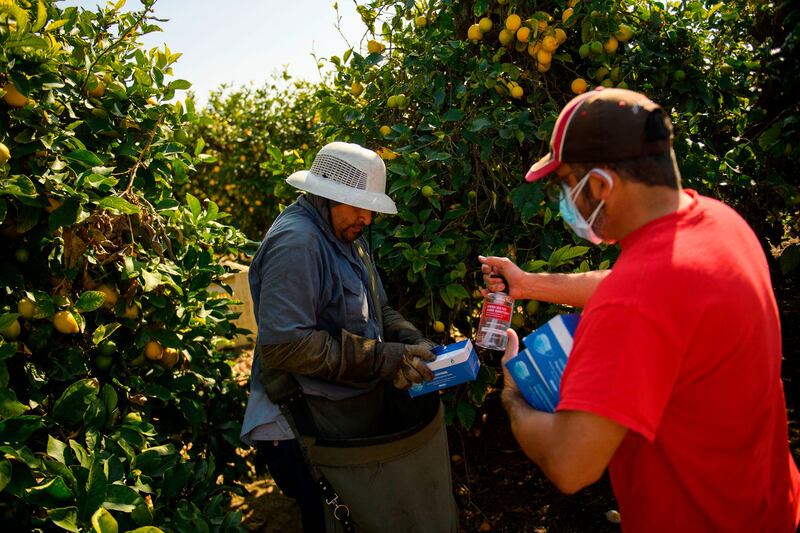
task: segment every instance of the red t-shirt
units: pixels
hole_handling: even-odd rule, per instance
[[[752,230],[734,210],[719,202],[686,190],[694,198],[691,206],[646,224],[621,241],[622,252],[611,272],[585,306],[561,385],[559,410],[585,410],[611,419],[630,429],[608,466],[625,531],[658,532],[791,532],[797,527],[800,477],[789,450],[786,409],[781,378],[781,336],[779,318],[764,254]]]

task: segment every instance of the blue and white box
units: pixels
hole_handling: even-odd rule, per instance
[[[480,366],[479,359],[471,341],[468,339],[445,346],[437,346],[430,351],[438,357],[433,361],[426,363],[434,374],[434,379],[414,385],[409,389],[409,394],[414,397],[454,386],[463,383],[474,380],[477,376]]]
[[[505,364],[521,392],[527,401],[539,411],[554,412],[559,401],[559,390],[561,378],[573,345],[573,338],[580,318],[579,314],[564,314],[556,316],[521,340],[526,347]]]

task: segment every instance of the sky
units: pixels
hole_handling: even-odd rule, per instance
[[[154,10],[156,18],[169,20],[159,24],[164,31],[145,35],[142,40],[147,48],[168,46],[171,51],[183,54],[173,69],[176,78],[185,79],[192,83],[197,102],[203,104],[211,91],[226,83],[237,87],[251,83],[258,85],[285,66],[293,76],[311,81],[318,81],[317,61],[311,56],[314,51],[318,57],[342,56],[349,44],[358,47],[366,29],[356,12],[354,0],[339,0],[340,31],[336,29],[337,16],[331,0],[157,0]],[[105,0],[61,0],[58,7],[80,6],[92,10],[98,5],[105,5]],[[128,0],[124,9],[140,9],[142,4],[137,0]]]

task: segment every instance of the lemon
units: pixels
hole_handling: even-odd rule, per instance
[[[554,34],[555,32],[555,38],[558,46],[559,45],[566,41],[566,37],[567,38],[565,30],[561,28],[556,28]]]
[[[537,52],[537,62],[541,64],[550,64],[552,61],[552,54],[542,49]]]
[[[589,43],[591,53],[597,55],[601,54],[603,51],[603,45],[604,44],[599,41],[591,41],[593,42]]]
[[[13,107],[17,108],[22,107],[26,104],[28,99],[18,91],[18,90],[12,83],[8,83],[2,87],[5,92],[4,99],[7,104]]]
[[[516,84],[510,88],[510,95],[515,99],[521,99],[524,94],[523,88]]]
[[[522,328],[525,324],[525,320],[523,315],[519,313],[515,313],[512,317],[511,324],[512,327],[516,329]]]
[[[620,89],[628,89],[628,84],[623,80],[618,83],[616,87]]]
[[[589,43],[584,43],[586,44],[581,45],[579,49],[579,54],[581,58],[585,58],[589,56],[590,52],[590,47]]]
[[[113,288],[105,284],[99,286],[96,290],[102,292],[104,296],[104,302],[103,307],[107,309],[112,309],[116,304],[118,300],[118,292]]]
[[[539,33],[543,32],[548,26],[548,22],[545,20],[538,20],[537,23],[537,29]]]
[[[542,73],[544,73],[550,70],[551,66],[551,64],[545,64],[537,63],[537,70]]]
[[[619,41],[615,37],[611,36],[603,45],[604,50],[607,54],[612,55],[617,51],[619,45]]]
[[[535,300],[529,300],[529,301],[526,306],[526,312],[530,315],[534,315],[536,314],[538,310],[540,305],[539,301]]]
[[[588,85],[586,81],[582,78],[577,78],[571,82],[571,89],[573,93],[578,94],[582,94],[588,89]]]
[[[175,366],[178,362],[180,358],[180,354],[179,350],[172,348],[166,348],[163,352],[163,356],[161,359],[161,365],[167,368],[171,368]]]
[[[414,20],[415,24],[418,28],[423,28],[427,25],[427,21],[428,23],[426,16],[422,15],[419,15],[421,16],[417,16]]]
[[[8,325],[3,331],[0,331],[0,335],[7,341],[12,341],[16,339],[20,335],[21,331],[21,326],[18,320],[16,319]]]
[[[619,42],[626,42],[632,38],[634,34],[633,30],[628,26],[624,24],[620,24],[618,29],[614,34]]]
[[[505,46],[509,44],[513,41],[514,37],[514,33],[507,29],[502,29],[499,34],[499,40],[501,44]]]
[[[515,44],[515,48],[518,52],[522,52],[526,50],[528,44],[529,43],[520,41],[516,41]]]
[[[570,7],[563,12],[562,17],[562,23],[567,23],[568,20],[572,17],[574,13],[574,8]]]
[[[429,198],[434,195],[434,191],[432,187],[428,185],[422,186],[421,193],[424,197]]]
[[[353,96],[357,97],[361,95],[363,93],[364,89],[363,85],[360,82],[356,81],[351,84],[350,91]]]
[[[382,125],[379,129],[380,134],[384,137],[388,136],[391,132],[391,128],[387,125]]]
[[[594,78],[596,81],[600,81],[604,79],[609,73],[609,69],[603,66],[600,66],[595,72]]]
[[[491,19],[487,17],[483,17],[485,18],[481,18],[478,24],[480,29],[483,33],[487,33],[492,29],[493,25],[493,23]]]
[[[530,28],[522,26],[518,29],[516,33],[516,37],[519,42],[527,43],[529,39],[530,33]]]
[[[615,82],[621,81],[620,80],[621,76],[621,72],[620,67],[616,66],[611,70],[610,75],[610,79]]]
[[[469,27],[467,37],[471,40],[476,42],[482,39],[483,35],[478,24],[473,24]]]
[[[123,315],[126,318],[134,320],[134,319],[138,318],[139,312],[139,308],[134,304],[126,305]]]
[[[686,76],[685,71],[678,69],[680,70],[676,70],[673,74],[673,78],[677,81],[684,81]]]
[[[145,346],[144,350],[144,354],[149,360],[156,361],[161,360],[163,356],[164,350],[162,346],[159,342],[154,340],[149,340]]]
[[[440,333],[444,332],[445,328],[445,324],[442,322],[438,320],[434,322],[433,327],[436,332]]]
[[[541,48],[541,44],[538,42],[534,43],[529,43],[529,44],[527,48],[528,53],[531,57],[535,58],[538,52]]]
[[[56,312],[53,318],[53,323],[57,331],[64,334],[73,334],[79,332],[79,326],[73,315],[69,311],[64,310]]]
[[[513,14],[508,16],[505,22],[505,28],[512,32],[516,32],[520,27],[522,22],[520,16],[516,14]]]
[[[541,46],[544,51],[551,53],[555,51],[558,45],[556,38],[553,36],[548,35],[543,38]]]
[[[604,79],[600,84],[602,86],[607,88],[611,88],[614,87],[614,82],[611,80],[607,78],[608,79]]]
[[[11,159],[11,154],[9,148],[4,144],[0,142],[0,166],[5,164]]]
[[[102,80],[93,75],[93,80],[90,80],[87,86],[86,94],[90,97],[99,98],[103,96],[105,91],[105,86]]]
[[[367,49],[368,47],[368,52],[372,54],[375,53],[380,53],[386,48],[383,44],[378,42],[374,40],[370,40],[371,41],[368,41]]]
[[[20,315],[25,319],[29,320],[33,318],[36,312],[37,308],[34,302],[29,299],[25,297],[20,299],[17,305],[17,310]]]

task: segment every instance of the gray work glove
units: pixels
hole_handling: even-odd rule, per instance
[[[395,387],[399,389],[407,389],[413,384],[432,380],[434,376],[432,372],[425,363],[435,360],[436,356],[430,352],[429,348],[419,345],[385,342],[376,344],[376,354],[386,362],[383,368],[387,370],[391,369],[391,375],[384,374],[384,378],[391,378]]]

